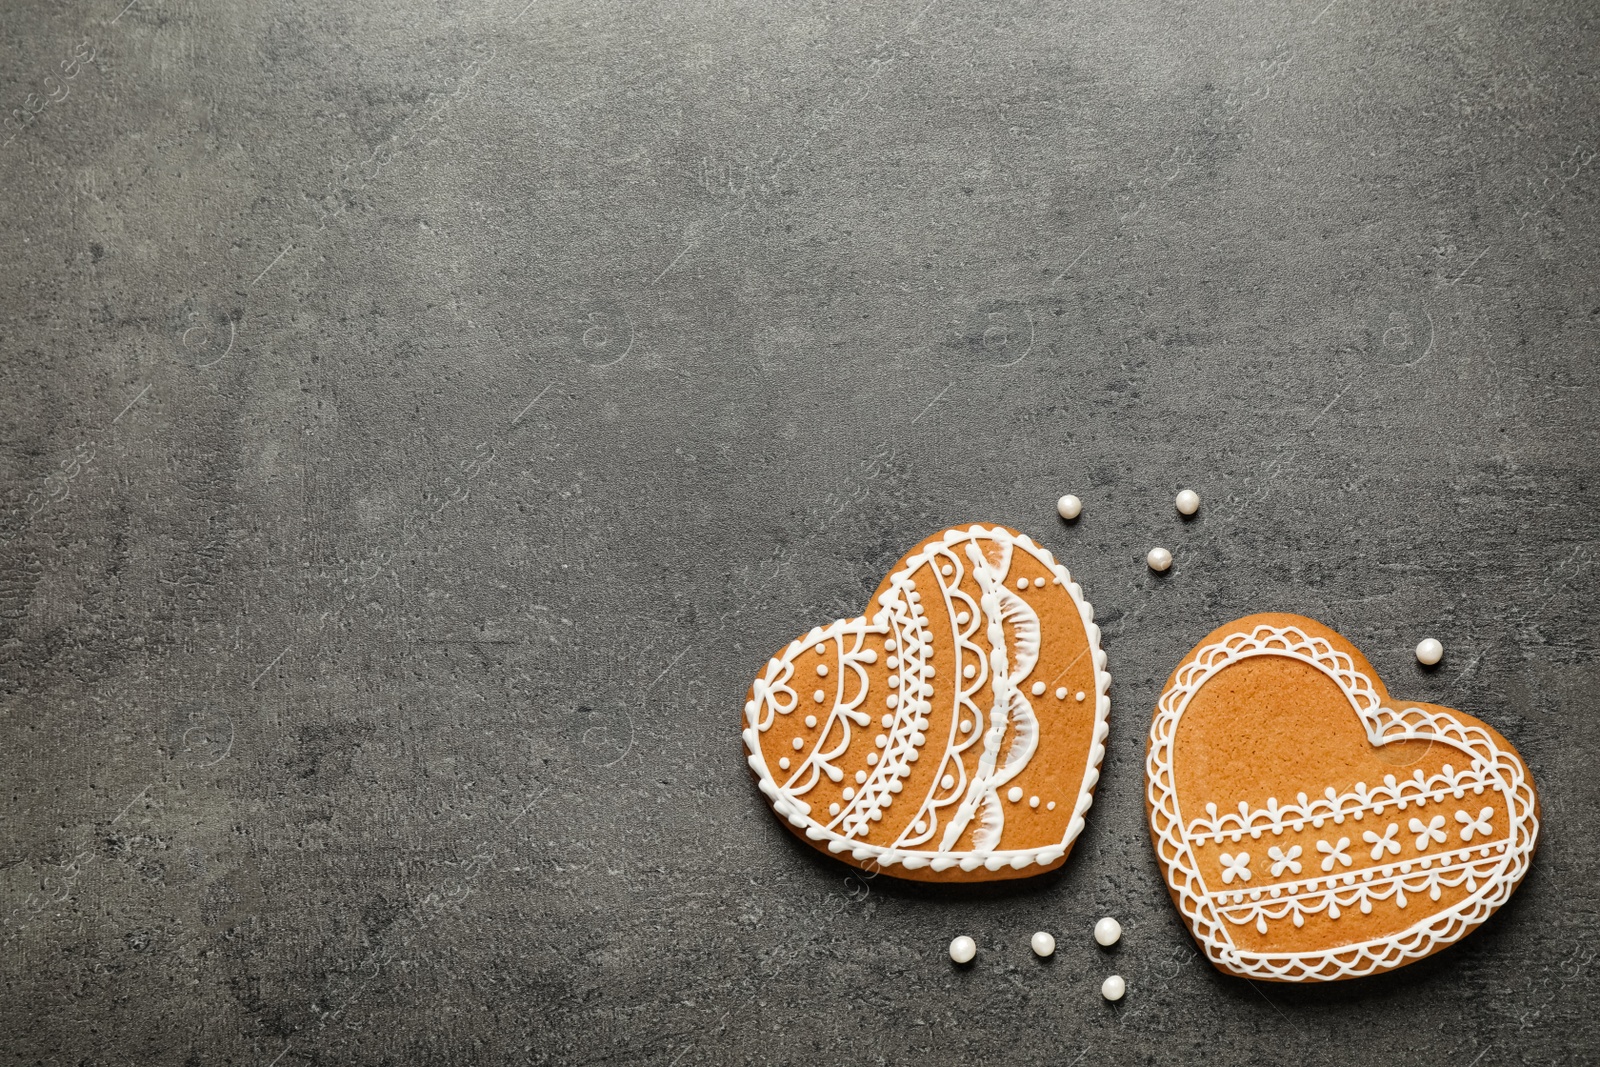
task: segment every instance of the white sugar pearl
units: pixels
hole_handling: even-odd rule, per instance
[[[1416,659],[1424,665],[1431,666],[1440,662],[1444,653],[1443,645],[1437,639],[1430,637],[1420,642],[1416,648]]]
[[[1074,495],[1061,496],[1057,503],[1057,511],[1062,518],[1070,521],[1078,518],[1082,510],[1082,502]]]
[[[1017,786],[1013,786],[1008,790],[1007,795],[1008,799],[1014,803],[1018,802],[1022,799],[1023,792],[1021,788]]]
[[[1182,515],[1191,516],[1198,511],[1200,504],[1200,498],[1193,490],[1185,489],[1178,493],[1175,502],[1176,508]]]
[[[1170,551],[1162,547],[1155,547],[1150,550],[1146,557],[1149,568],[1158,572],[1164,572],[1171,566],[1173,557]]]
[[[949,953],[951,960],[958,964],[969,964],[976,956],[976,944],[971,937],[963,935],[953,939],[949,946]]]
[[[1126,982],[1120,975],[1112,975],[1103,982],[1101,989],[1102,996],[1109,1001],[1117,1001],[1123,998],[1126,992]]]
[[[1041,958],[1053,955],[1056,947],[1056,941],[1051,933],[1044,931],[1038,931],[1031,937],[1031,946],[1034,953]]]
[[[1042,696],[1046,690],[1046,684],[1042,681],[1034,682],[1031,688],[1032,695],[1037,696]]]
[[[1097,944],[1103,947],[1109,947],[1117,943],[1120,938],[1122,931],[1119,921],[1108,916],[1099,920],[1094,927],[1094,938]]]

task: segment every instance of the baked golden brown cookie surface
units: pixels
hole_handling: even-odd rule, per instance
[[[1538,802],[1528,770],[1511,744],[1484,723],[1451,708],[1392,700],[1367,660],[1342,636],[1309,618],[1264,613],[1217,628],[1187,655],[1172,674],[1156,709],[1147,755],[1147,801],[1152,839],[1174,901],[1209,960],[1227,973],[1273,981],[1333,981],[1393,969],[1450,945],[1479,925],[1510,897],[1528,868],[1539,834]]]
[[[1033,876],[1061,865],[1080,831],[1098,778],[1109,712],[1108,677],[1091,608],[1065,568],[1031,539],[1006,528],[973,524],[940,531],[911,550],[881,583],[866,615],[816,628],[769,661],[746,696],[743,735],[749,768],[778,817],[808,843],[856,866],[923,881],[979,881]]]

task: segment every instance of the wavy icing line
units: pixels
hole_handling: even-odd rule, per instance
[[[768,663],[766,673],[753,685],[753,698],[745,704],[746,726],[743,733],[748,763],[774,810],[813,841],[825,841],[830,853],[847,853],[857,862],[871,861],[884,868],[898,864],[908,870],[928,868],[938,872],[959,866],[964,872],[982,867],[993,872],[1007,866],[1020,871],[1031,865],[1049,866],[1060,859],[1082,831],[1103,758],[1108,731],[1110,678],[1091,607],[1066,568],[1027,535],[1014,535],[1003,529],[978,525],[946,531],[941,539],[925,546],[890,577],[890,589],[879,598],[880,609],[869,622],[849,620],[814,629]],[[920,849],[904,845],[872,845],[825,825],[811,816],[811,806],[773,778],[759,743],[759,734],[769,729],[776,714],[794,712],[799,697],[788,684],[793,672],[792,656],[801,648],[827,640],[849,629],[886,633],[894,623],[906,624],[916,633],[924,612],[910,575],[941,554],[953,556],[952,548],[982,539],[992,540],[1001,546],[1008,566],[1012,551],[1019,546],[1042,564],[1067,591],[1076,606],[1084,628],[1095,678],[1095,720],[1087,758],[1072,816],[1060,843],[1039,848],[1005,850],[977,848],[959,853],[946,848]],[[840,723],[844,739],[836,753],[848,748],[848,728],[839,715],[864,727],[872,720],[864,713],[835,712],[821,735],[825,742],[834,723]],[[889,794],[898,793],[904,774],[896,776],[885,769],[889,760],[882,760],[868,781],[884,781]],[[951,729],[967,708],[977,712],[970,699],[979,682],[962,694],[959,658],[957,670],[957,707]],[[902,683],[902,698],[896,710],[895,732],[910,735],[904,723],[907,712]],[[957,637],[958,657],[964,645],[981,662],[980,650],[968,640]],[[853,809],[871,811],[859,793],[851,802]],[[903,765],[917,757],[901,751]],[[910,731],[915,729],[915,714],[912,710]],[[922,812],[928,811],[929,801],[925,798]],[[842,700],[842,688],[835,694]]]
[[[1451,715],[1414,707],[1398,711],[1383,706],[1370,679],[1326,639],[1308,635],[1298,628],[1261,625],[1247,633],[1237,632],[1203,648],[1176,673],[1173,683],[1162,695],[1152,724],[1147,765],[1147,794],[1153,839],[1180,909],[1211,962],[1246,977],[1288,981],[1341,979],[1390,969],[1457,940],[1487,919],[1511,894],[1527,870],[1539,831],[1533,791],[1519,759],[1499,746],[1483,728],[1466,726]],[[1493,788],[1504,796],[1512,842],[1493,864],[1482,888],[1471,891],[1465,899],[1396,933],[1323,950],[1262,953],[1237,948],[1213,894],[1206,887],[1185,832],[1173,779],[1172,752],[1182,712],[1204,683],[1230,665],[1263,654],[1297,659],[1320,670],[1342,688],[1374,746],[1396,740],[1428,740],[1456,747],[1493,778]]]
[[[1410,804],[1422,809],[1428,801],[1443,802],[1446,798],[1463,799],[1469,789],[1478,796],[1498,781],[1487,765],[1475,760],[1472,768],[1457,773],[1451,764],[1443,764],[1440,774],[1425,778],[1420,768],[1407,780],[1385,775],[1384,784],[1369,790],[1364,782],[1358,782],[1350,793],[1337,794],[1330,785],[1322,798],[1312,801],[1303,791],[1297,795],[1298,803],[1280,807],[1275,797],[1269,797],[1266,807],[1252,810],[1241,800],[1237,813],[1219,814],[1215,802],[1206,804],[1207,818],[1193,819],[1185,833],[1194,844],[1227,839],[1237,843],[1247,834],[1258,841],[1264,832],[1280,835],[1287,830],[1301,832],[1307,822],[1319,830],[1328,820],[1337,825],[1352,817],[1358,822],[1366,813],[1381,815],[1391,806],[1403,811]]]

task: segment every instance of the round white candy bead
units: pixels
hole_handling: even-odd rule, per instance
[[[1097,944],[1103,947],[1109,947],[1117,943],[1120,938],[1122,931],[1120,924],[1116,919],[1108,916],[1099,920],[1094,927],[1094,938]]]
[[[1172,555],[1170,551],[1162,547],[1151,548],[1146,558],[1148,566],[1154,571],[1161,572],[1168,570],[1172,563]]]
[[[1416,648],[1416,657],[1419,662],[1428,666],[1432,666],[1440,662],[1444,653],[1443,645],[1437,639],[1430,637],[1420,642]]]
[[[1031,937],[1031,946],[1034,953],[1041,958],[1053,955],[1056,947],[1056,941],[1051,933],[1044,931],[1038,931]]]
[[[976,952],[976,944],[971,937],[963,935],[955,938],[951,941],[949,948],[950,957],[956,964],[967,964],[975,958]]]
[[[1061,496],[1057,503],[1057,511],[1062,518],[1070,521],[1078,518],[1082,510],[1082,502],[1074,495]]]
[[[1182,515],[1191,516],[1198,511],[1200,504],[1200,498],[1193,490],[1185,489],[1178,493],[1175,502],[1176,508]]]
[[[1120,975],[1112,975],[1104,981],[1101,988],[1102,996],[1109,1001],[1117,1001],[1123,998],[1126,992],[1126,982]]]

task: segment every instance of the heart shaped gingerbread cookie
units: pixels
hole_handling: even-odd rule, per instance
[[[1530,774],[1514,748],[1492,728],[1453,708],[1392,701],[1366,659],[1340,635],[1310,618],[1268,613],[1241,619],[1209,634],[1175,669],[1155,710],[1147,757],[1147,803],[1152,838],[1174,902],[1210,961],[1228,974],[1273,981],[1332,981],[1395,969],[1450,945],[1481,924],[1510,897],[1529,867],[1539,834],[1539,807]]]
[[[879,586],[869,615],[813,629],[770,660],[746,695],[743,740],[759,788],[786,826],[813,845],[857,866],[921,881],[978,881],[1031,876],[1060,866],[1081,830],[1097,781],[1107,732],[1109,679],[1091,607],[1066,569],[1030,538],[1003,527],[975,525],[945,529],[911,549]]]

